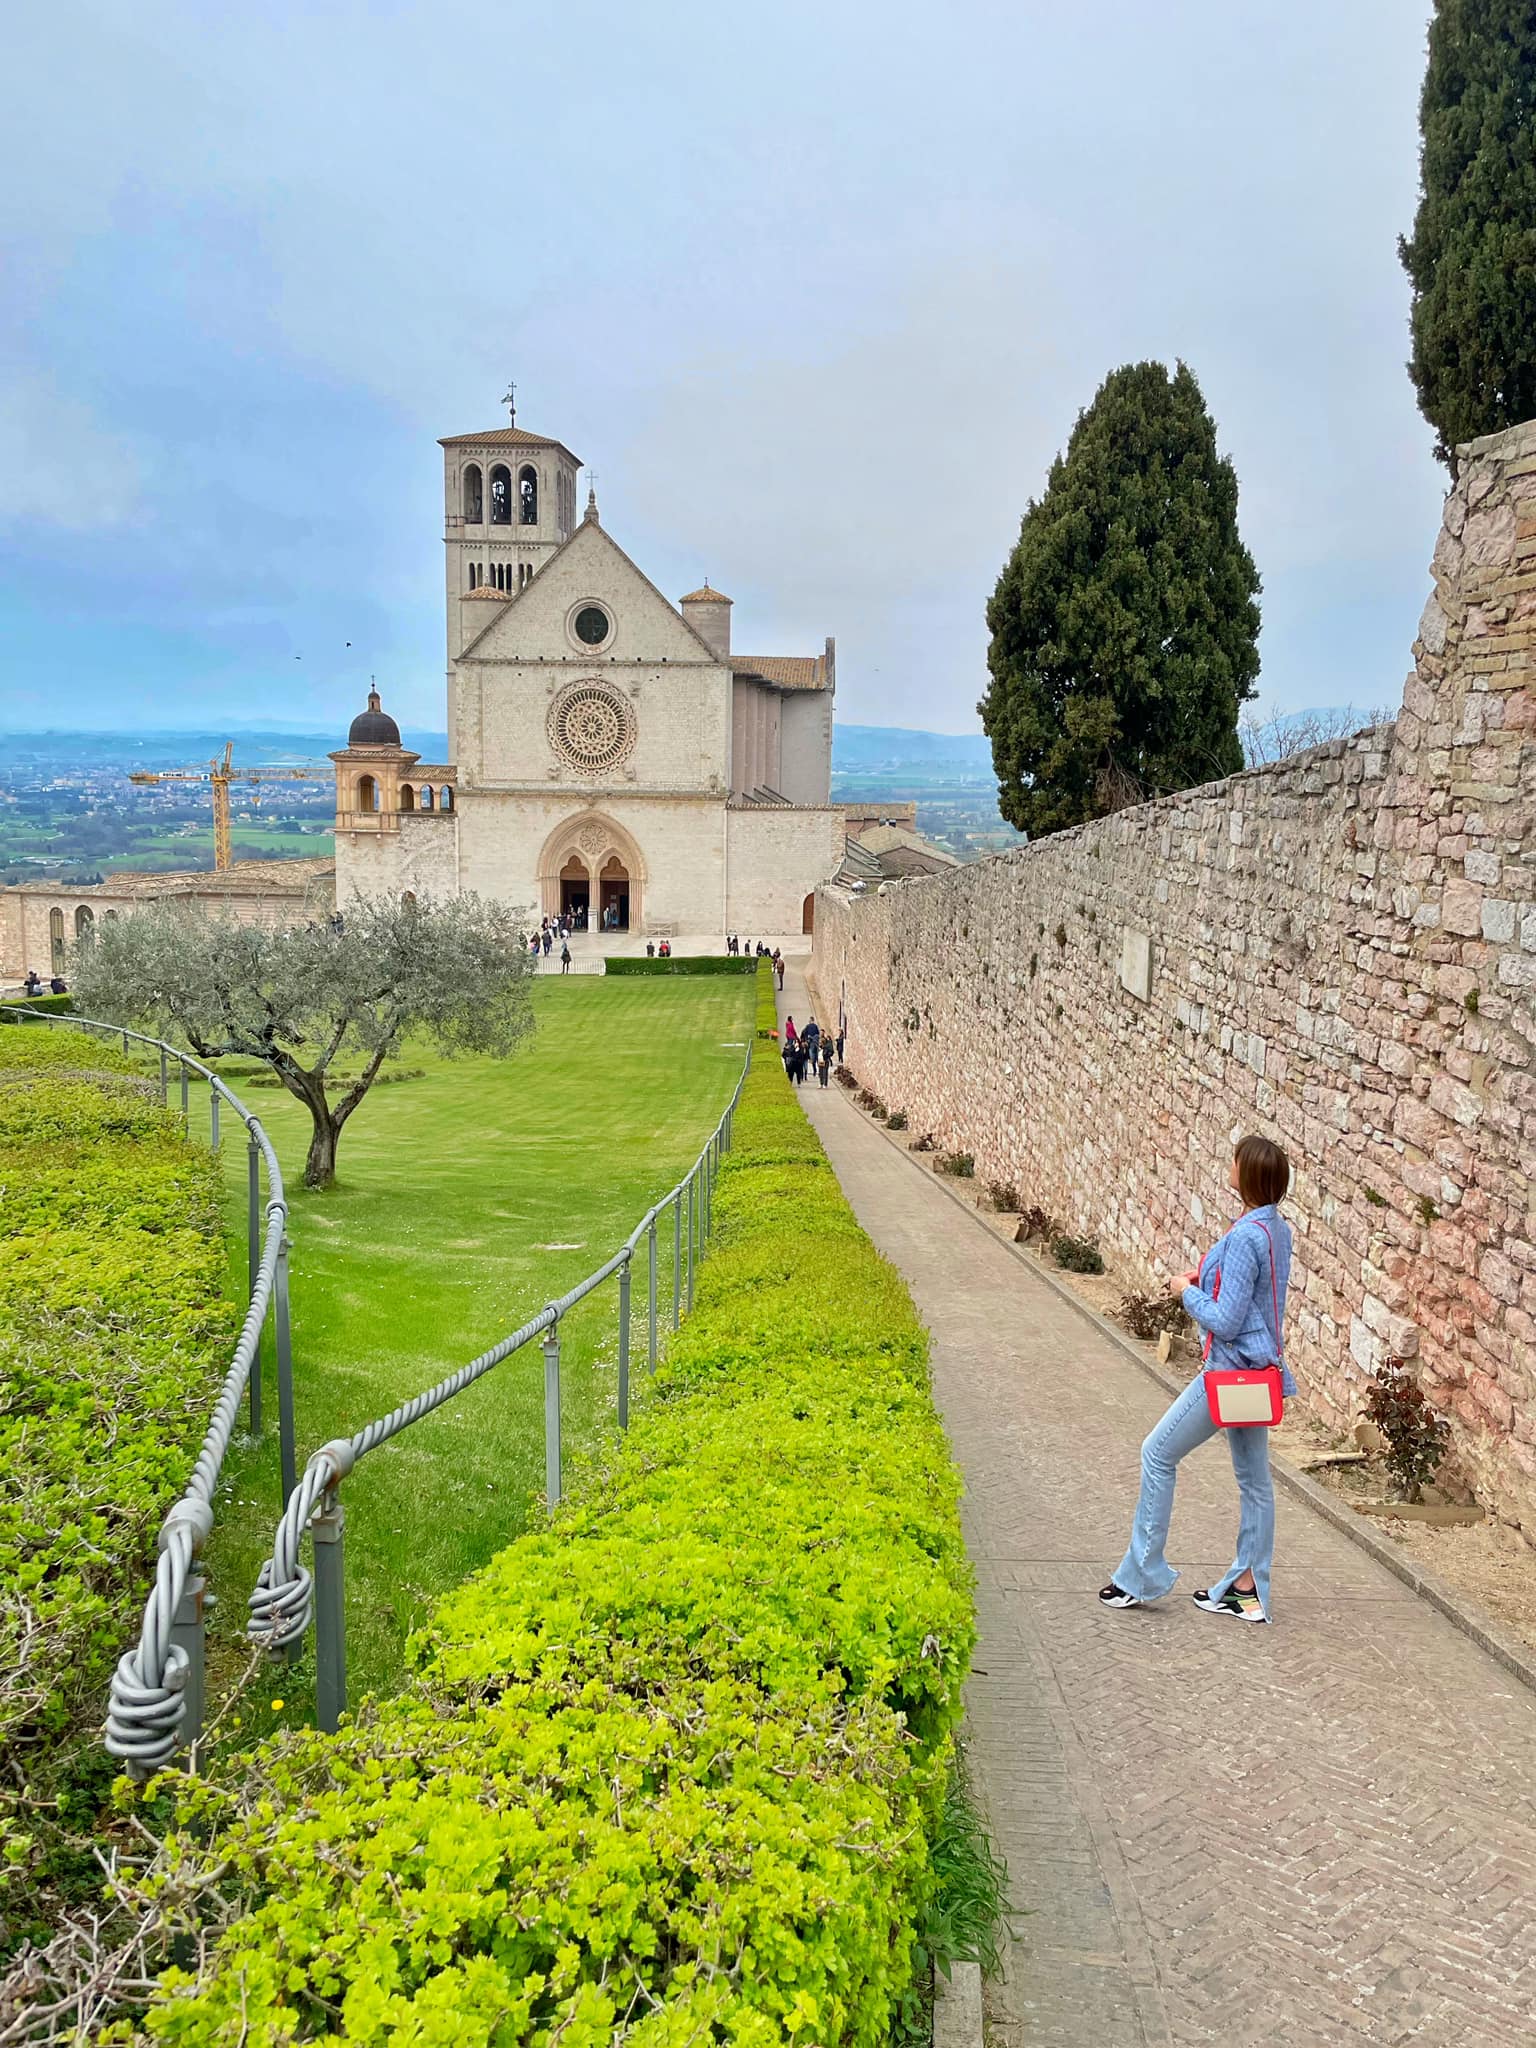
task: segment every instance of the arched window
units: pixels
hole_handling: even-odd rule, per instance
[[[490,522],[498,524],[511,523],[511,474],[504,464],[496,464],[490,472]]]
[[[507,565],[498,563],[496,571],[497,588],[504,591],[507,586]]]
[[[454,807],[454,794],[452,786],[442,786],[440,808],[444,811],[452,811]]]
[[[94,923],[94,913],[89,906],[82,905],[76,908],[74,920],[75,932],[77,939],[83,936]]]
[[[372,775],[363,774],[359,779],[357,786],[356,808],[360,811],[370,813],[377,811],[379,807],[378,787]]]
[[[49,921],[51,967],[53,975],[62,975],[65,962],[65,925],[64,914],[61,908],[56,907],[50,910]]]
[[[415,892],[410,889],[402,893],[401,902],[403,908],[414,909],[417,903],[417,897]]]
[[[536,469],[530,464],[522,466],[518,478],[519,522],[524,525],[536,525],[538,521],[538,478]]]
[[[421,787],[420,794],[420,810],[425,811],[432,811],[434,806],[434,791],[432,785],[426,784]]]
[[[406,784],[401,786],[400,795],[400,809],[405,812],[415,811],[415,793],[412,785]]]
[[[469,589],[472,591],[478,587],[478,565],[472,561],[469,566]]]
[[[104,913],[106,921],[116,921],[118,917],[118,911],[110,909]]]
[[[472,463],[466,466],[463,476],[463,517],[467,524],[483,524],[482,472],[478,464]]]

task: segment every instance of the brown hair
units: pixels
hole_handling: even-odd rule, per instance
[[[1235,1149],[1240,1194],[1248,1207],[1278,1204],[1286,1194],[1290,1181],[1290,1163],[1284,1150],[1271,1140],[1258,1135],[1249,1135],[1241,1139]]]

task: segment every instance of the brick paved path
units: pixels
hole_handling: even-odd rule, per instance
[[[1021,1913],[991,2036],[1009,2047],[1127,2048],[1145,2043],[1306,2048],[1420,2042],[1468,2048],[1527,2048],[1536,2040],[1536,1697],[1307,1506],[1280,1492],[1274,1626],[1265,1630],[1199,1614],[1187,1597],[1228,1563],[1235,1538],[1236,1492],[1219,1442],[1183,1467],[1170,1554],[1185,1574],[1170,1600],[1150,1610],[1108,1614],[1092,1598],[1124,1551],[1141,1439],[1166,1403],[1159,1387],[896,1150],[835,1088],[800,1095],[863,1226],[902,1272],[933,1335],[934,1387],[967,1485],[966,1534],[977,1571],[981,1638],[968,1697],[972,1763]],[[810,1011],[798,973],[789,974],[786,1006],[802,1021]]]

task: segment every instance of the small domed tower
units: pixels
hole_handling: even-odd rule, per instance
[[[328,756],[336,766],[336,830],[370,832],[397,830],[400,811],[414,808],[414,789],[408,783],[409,772],[421,757],[403,747],[397,722],[383,710],[379,691],[370,688],[366,708],[351,721],[346,747]]]

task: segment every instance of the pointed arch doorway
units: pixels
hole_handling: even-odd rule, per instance
[[[571,915],[578,929],[618,932],[642,930],[642,894],[646,871],[637,844],[625,829],[600,812],[591,812],[563,821],[547,838],[540,859],[538,875],[543,916]]]

